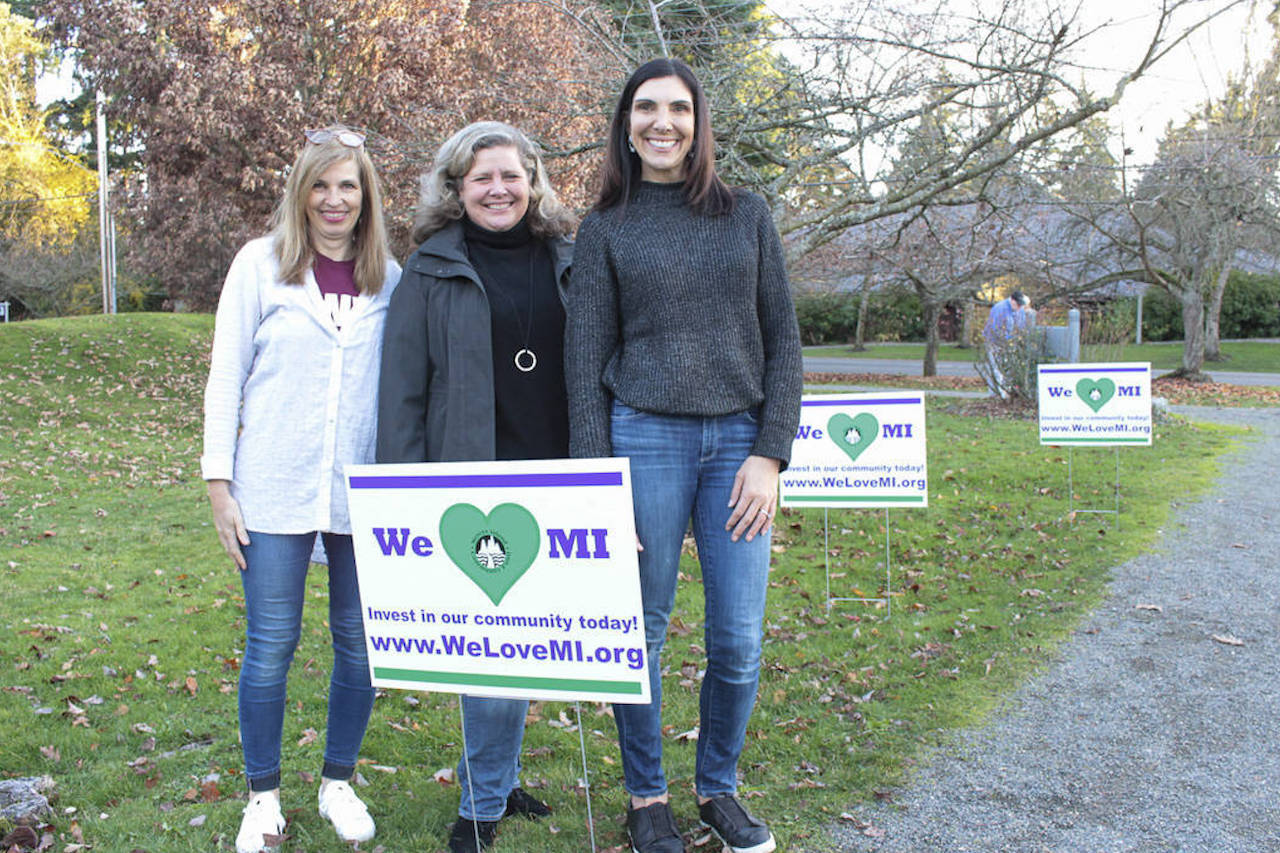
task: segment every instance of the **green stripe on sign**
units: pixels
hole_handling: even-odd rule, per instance
[[[512,688],[533,688],[546,690],[607,692],[634,695],[642,695],[642,684],[638,682],[494,675],[374,667],[374,677],[396,680],[435,683]]]
[[[1049,444],[1082,443],[1086,442],[1095,444],[1110,443],[1148,443],[1148,439],[1144,438],[1101,438],[1082,437],[1078,438],[1044,438],[1041,442]]]
[[[856,496],[840,495],[818,496],[800,496],[788,495],[783,499],[789,503],[828,501],[849,502],[867,502],[924,503],[924,496]]]

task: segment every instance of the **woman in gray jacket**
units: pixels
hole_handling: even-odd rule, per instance
[[[377,462],[386,463],[562,458],[568,455],[568,412],[563,370],[564,294],[569,272],[573,221],[549,185],[537,147],[519,130],[495,121],[469,124],[442,145],[424,184],[413,237],[422,245],[408,260],[387,317],[379,392]],[[541,818],[551,810],[518,787],[519,758],[528,701],[463,696],[464,755],[457,771],[463,798],[448,841],[452,853],[469,853],[490,847],[500,818],[513,814]]]

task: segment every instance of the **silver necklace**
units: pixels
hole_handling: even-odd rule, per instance
[[[513,359],[515,367],[522,373],[532,372],[537,366],[537,356],[529,347],[534,324],[534,275],[536,256],[536,246],[530,246],[528,289],[529,296],[528,315],[528,323],[527,330],[520,318],[518,309],[513,299],[504,292],[503,296],[509,303],[515,316],[524,340],[523,346],[515,352]]]

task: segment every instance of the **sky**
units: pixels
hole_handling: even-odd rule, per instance
[[[1267,3],[1258,3],[1255,9],[1246,4],[1230,9],[1195,34],[1126,90],[1119,106],[1106,114],[1115,129],[1135,152],[1133,159],[1139,163],[1150,163],[1168,122],[1180,123],[1201,105],[1222,95],[1231,76],[1241,77],[1248,61],[1255,69],[1265,62],[1270,48],[1271,30],[1265,19]],[[1116,58],[1130,58],[1150,37],[1155,25],[1155,10],[1159,0],[1083,0],[1081,14],[1089,24],[1110,25],[1096,37],[1085,61],[1098,66],[1099,79],[1114,80],[1120,69]]]
[[[1265,62],[1272,32],[1264,17],[1270,0],[1243,2],[1230,9],[1233,0],[1197,0],[1175,20],[1175,31],[1214,10],[1228,9],[1154,65],[1153,69],[1126,89],[1119,105],[1105,114],[1116,134],[1112,146],[1118,159],[1125,146],[1133,150],[1127,161],[1132,165],[1147,165],[1154,159],[1159,141],[1168,122],[1180,123],[1201,104],[1222,95],[1230,75],[1241,76],[1248,56],[1255,68]],[[1075,58],[1092,90],[1098,94],[1109,93],[1120,74],[1134,65],[1154,33],[1161,0],[1028,0],[1029,5],[1050,6],[1065,16],[1078,9],[1073,34],[1089,33]],[[828,14],[862,4],[857,0],[765,0],[770,9],[784,17]],[[992,14],[1005,0],[945,0],[952,13],[970,4]],[[921,8],[932,8],[937,0],[901,0],[908,7],[915,1]]]

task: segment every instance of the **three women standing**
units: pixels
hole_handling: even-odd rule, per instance
[[[375,824],[349,784],[375,696],[370,683],[343,474],[344,464],[373,462],[376,395],[384,322],[400,269],[388,254],[378,181],[361,135],[340,126],[309,132],[290,173],[269,234],[243,246],[231,265],[219,302],[205,403],[204,452],[201,461],[219,540],[240,571],[245,596],[246,642],[240,670],[238,698],[240,730],[250,797],[236,841],[236,853],[255,853],[275,846],[286,825],[280,806],[281,746],[287,675],[299,639],[306,577],[317,533],[327,551],[333,655],[319,810],[345,842],[373,838]]]
[[[518,129],[495,122],[480,122],[465,127],[442,145],[424,185],[413,236],[421,245],[408,261],[387,321],[379,396],[377,462],[425,462],[562,458],[568,455],[569,427],[563,367],[564,293],[569,273],[573,220],[550,187],[537,147]],[[457,769],[462,801],[448,841],[452,853],[484,850],[493,842],[498,821],[509,814],[542,817],[551,811],[519,786],[519,761],[528,701],[464,696],[462,701],[464,753]]]
[[[677,60],[659,59],[638,68],[625,85],[611,120],[601,195],[577,234],[565,353],[570,408],[571,452],[576,457],[628,456],[631,465],[652,703],[614,706],[629,802],[627,825],[635,853],[679,853],[684,848],[670,808],[662,760],[660,655],[674,601],[681,544],[691,518],[702,570],[708,663],[701,691],[695,784],[701,818],[736,853],[767,853],[777,846],[767,826],[750,815],[736,798],[738,762],[757,691],[772,522],[777,500],[777,475],[787,462],[798,423],[802,376],[799,335],[780,243],[767,204],[755,194],[729,189],[716,175],[708,106],[702,88],[689,68]]]

